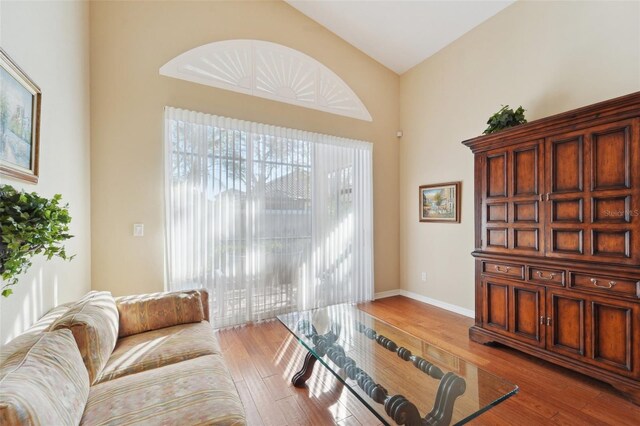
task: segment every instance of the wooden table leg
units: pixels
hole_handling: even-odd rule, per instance
[[[312,373],[314,365],[317,359],[311,352],[308,352],[305,358],[304,363],[302,369],[295,374],[292,379],[292,384],[296,387],[301,388],[305,387],[306,380],[308,380]]]

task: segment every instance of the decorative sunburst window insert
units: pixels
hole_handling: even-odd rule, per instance
[[[228,40],[208,44],[194,48],[175,57],[160,68],[160,74],[166,76],[309,108],[367,121],[372,121],[371,115],[358,97],[344,81],[328,68],[308,55],[280,44],[257,40]]]

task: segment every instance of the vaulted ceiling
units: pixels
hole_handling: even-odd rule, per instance
[[[381,1],[341,1],[321,0],[309,1],[287,0],[289,4],[354,46],[397,73],[401,74],[424,60],[514,2],[514,0],[486,1],[432,1],[428,0],[408,1],[385,0]]]

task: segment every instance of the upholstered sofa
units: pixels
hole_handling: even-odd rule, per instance
[[[90,292],[79,301],[54,308],[30,329],[0,349],[0,425],[6,425],[196,425],[245,425],[245,415],[236,388],[223,359],[217,338],[208,320],[208,294],[204,291],[186,291],[114,298],[107,292]]]

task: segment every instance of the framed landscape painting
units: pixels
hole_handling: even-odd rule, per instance
[[[39,88],[9,57],[4,51],[0,48],[0,174],[34,183],[38,181],[39,132],[41,93]]]
[[[430,185],[423,185],[419,187],[419,218],[420,222],[441,222],[460,223],[460,198],[461,182],[450,182]]]

